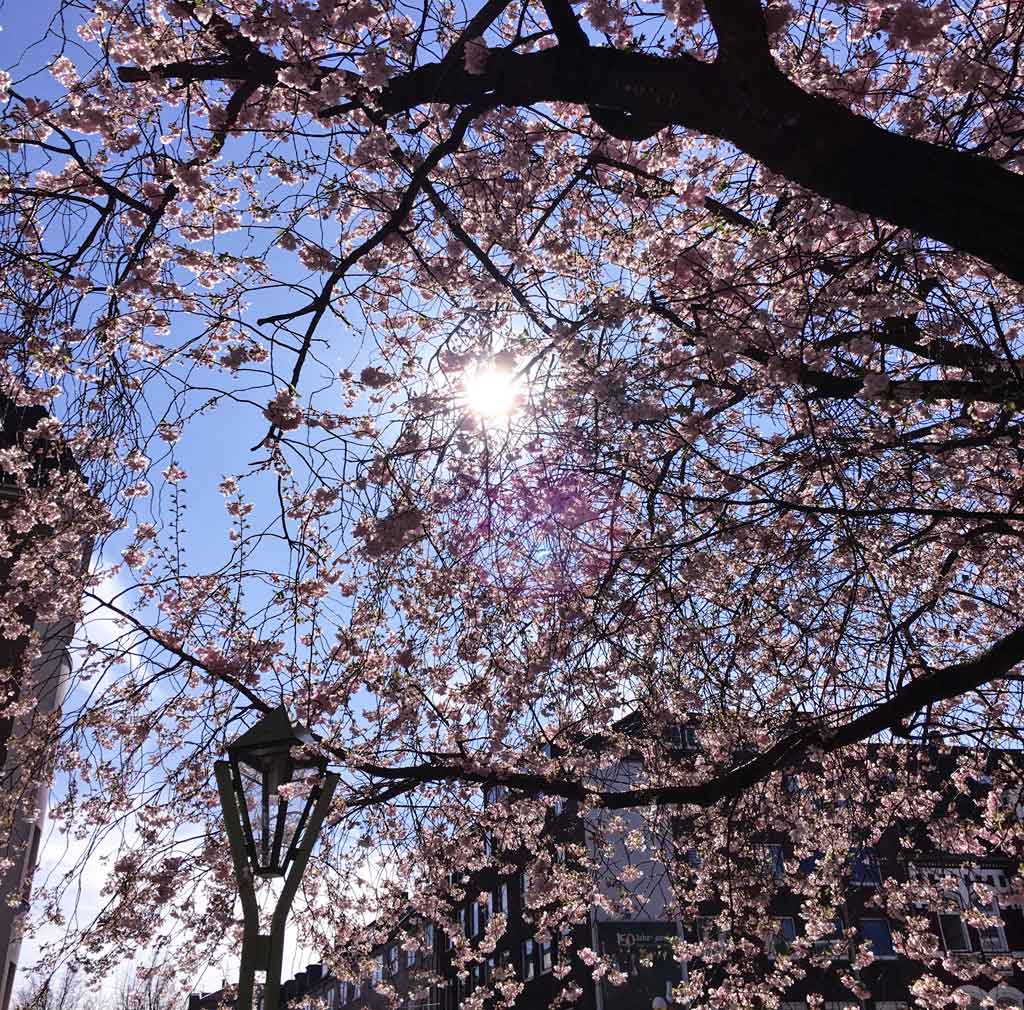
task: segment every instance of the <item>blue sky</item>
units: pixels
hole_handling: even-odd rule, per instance
[[[192,478],[187,482],[189,554],[200,568],[215,566],[227,557],[226,532],[231,523],[216,485],[226,473],[239,470],[239,460],[265,454],[239,453],[242,443],[257,430],[252,417],[259,414],[255,407],[224,402],[211,417],[187,429],[174,451]],[[0,0],[0,66],[10,70],[20,93],[41,97],[59,94],[59,89],[46,70],[62,49],[57,38],[45,37],[58,4],[56,0]],[[101,859],[110,855],[119,838],[115,836],[99,845],[87,864],[76,893],[69,893],[63,908],[71,925],[87,923],[99,908],[106,869]],[[83,855],[83,845],[55,831],[52,821],[47,826],[37,882],[55,881]],[[326,355],[334,369],[361,368],[367,352],[345,333]],[[44,944],[62,941],[63,929],[48,926],[36,937],[26,938],[22,950],[19,978],[23,981]],[[119,631],[107,615],[97,614],[79,634],[97,642],[110,641]],[[211,966],[196,988],[218,988],[223,977],[232,978],[236,969],[235,958],[228,957],[221,963]],[[293,947],[285,962],[285,975],[303,968],[312,954]],[[125,590],[131,581],[123,575],[111,578],[97,591],[109,597]],[[157,486],[154,498],[141,504],[139,520],[149,508],[166,515],[166,497]],[[109,543],[104,557],[93,559],[96,568],[116,561],[126,538]],[[253,320],[264,312],[280,310],[280,303],[272,300],[266,305],[253,304],[248,316]],[[66,52],[84,70],[89,54],[83,49]],[[269,388],[253,394],[253,400],[270,399]],[[58,797],[66,786],[60,779],[54,784],[53,795]],[[64,25],[68,35],[74,39],[73,26]]]

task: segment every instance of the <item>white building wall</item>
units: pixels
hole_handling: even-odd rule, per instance
[[[3,955],[0,985],[0,1010],[9,1010],[13,993],[25,918],[28,910],[34,871],[37,864],[50,786],[30,770],[17,769],[18,753],[17,740],[32,730],[36,720],[60,713],[71,669],[67,649],[73,630],[69,621],[43,628],[42,656],[33,671],[33,682],[30,688],[36,702],[33,712],[14,727],[9,749],[8,762],[0,779],[3,791],[0,795],[0,803],[18,805],[18,814],[11,835],[0,843],[0,865],[11,864],[0,877],[0,951]]]

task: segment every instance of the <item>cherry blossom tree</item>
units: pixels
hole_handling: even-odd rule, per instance
[[[99,919],[54,953],[101,974],[154,934],[188,936],[187,971],[220,950],[235,912],[209,766],[228,738],[283,701],[315,734],[345,779],[310,882],[304,938],[351,971],[409,906],[449,927],[465,872],[528,858],[538,879],[535,921],[547,935],[584,918],[608,877],[626,894],[636,877],[602,856],[618,844],[657,852],[681,918],[726,893],[716,971],[691,973],[691,1005],[774,1005],[822,951],[853,849],[892,829],[963,855],[1021,854],[1020,767],[1005,752],[1021,740],[1021,454],[1024,111],[1019,80],[1024,11],[997,2],[677,0],[490,0],[472,7],[429,1],[64,0],[50,37],[63,43],[44,89],[32,78],[3,80],[3,395],[39,417],[2,451],[0,469],[22,490],[4,539],[3,632],[21,664],[34,655],[30,615],[114,616],[116,633],[82,646],[63,719],[18,738],[18,765],[65,777],[56,821],[84,840],[124,830]],[[752,853],[780,830],[820,860],[810,878],[785,871],[802,898],[808,933],[767,975],[750,955],[770,927],[772,890]],[[920,1005],[947,1006],[968,968],[943,956],[919,912],[923,883],[881,889],[902,951],[920,964]],[[583,818],[593,843],[557,864],[545,839],[546,812],[563,799]],[[69,563],[74,539],[94,541],[107,566],[84,577]],[[702,748],[685,760],[668,744],[672,727],[696,717]],[[78,464],[33,480],[33,451],[45,442]],[[700,850],[700,868],[674,851],[682,826]],[[60,882],[41,893],[46,914],[60,917]],[[633,753],[643,765],[624,786],[614,768]],[[589,948],[577,954],[600,975],[610,967]],[[509,790],[485,809],[483,786]],[[458,945],[465,966],[487,952]]]

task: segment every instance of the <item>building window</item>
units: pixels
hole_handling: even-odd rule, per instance
[[[41,828],[36,823],[33,827],[31,844],[24,867],[24,880],[22,890],[22,905],[27,909],[30,904],[33,880],[38,861],[41,838]]]
[[[842,916],[837,914],[833,922],[832,931],[827,935],[814,940],[814,947],[819,950],[830,950],[833,957],[845,957],[849,954],[845,938],[845,923]]]
[[[851,884],[858,886],[879,886],[882,881],[881,872],[876,857],[870,847],[864,847],[856,853],[851,869]]]
[[[762,864],[771,875],[777,884],[783,883],[785,876],[783,849],[780,844],[765,844],[757,847]]]
[[[406,967],[411,968],[415,967],[417,960],[417,952],[415,948],[409,948],[406,952]]]
[[[860,923],[860,936],[869,943],[872,954],[876,957],[891,957],[895,956],[890,925],[886,918],[861,918]]]
[[[432,953],[435,942],[435,929],[433,923],[429,922],[425,924],[424,931],[424,942],[426,950],[426,953]]]
[[[956,867],[951,868],[931,868],[919,871],[919,875],[936,885],[940,903],[937,914],[940,933],[946,950],[952,953],[967,953],[973,950],[972,938],[965,919],[965,911],[972,909],[990,919],[993,924],[978,929],[978,950],[987,953],[1006,952],[1007,946],[997,894],[1008,888],[1005,872],[995,869]]]
[[[528,870],[523,870],[520,876],[521,899],[523,907],[527,907],[530,887],[530,874]]]
[[[469,936],[468,930],[467,915],[465,907],[459,909],[459,921],[460,933],[464,936]]]
[[[678,723],[670,723],[665,730],[665,738],[669,747],[674,749],[690,751],[696,750],[698,745],[696,728]]]
[[[384,958],[383,954],[378,954],[375,959],[375,961],[372,976],[372,983],[375,985],[381,982],[383,977],[383,970]]]
[[[716,918],[707,916],[701,916],[697,918],[697,934],[699,942],[715,941],[718,937],[718,928]]]
[[[943,943],[948,952],[968,952],[972,949],[966,927],[962,915],[958,912],[940,912],[938,917]]]
[[[786,916],[778,918],[776,930],[770,941],[768,952],[770,956],[787,953],[796,938],[795,918]]]
[[[508,884],[503,882],[499,886],[493,893],[492,911],[498,913],[508,913]]]
[[[388,951],[388,969],[390,974],[393,975],[397,974],[399,961],[398,950],[397,945],[392,945]]]
[[[490,785],[484,788],[484,799],[485,805],[492,805],[505,799],[507,792],[507,787],[502,785]]]
[[[553,943],[549,940],[547,941],[541,941],[539,946],[540,950],[540,973],[544,974],[552,971],[553,967]]]
[[[524,981],[531,981],[536,975],[536,958],[535,943],[531,938],[522,942],[522,976]]]

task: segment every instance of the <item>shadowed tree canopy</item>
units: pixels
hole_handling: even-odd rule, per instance
[[[939,836],[950,852],[1020,854],[1019,767],[1003,751],[1020,743],[1023,341],[1024,109],[1019,76],[1024,10],[989,1],[491,0],[468,8],[439,0],[129,0],[63,3],[45,42],[60,49],[46,80],[10,78],[2,130],[3,395],[40,418],[23,443],[0,446],[0,469],[22,488],[0,633],[22,641],[26,612],[65,612],[87,622],[63,719],[23,736],[15,758],[69,783],[54,815],[97,849],[125,828],[98,923],[62,952],[101,972],[140,939],[185,923],[192,966],[217,952],[234,913],[209,766],[228,738],[282,702],[311,729],[344,778],[310,888],[336,897],[301,924],[311,945],[357,961],[408,903],[444,924],[461,871],[527,852],[549,885],[535,915],[541,931],[580,921],[598,887],[612,906],[637,882],[599,857],[625,831],[658,855],[681,914],[752,873],[750,855],[769,833],[797,826],[832,856],[803,896],[808,921],[831,923],[847,853],[886,827]],[[732,981],[754,1001],[781,997],[786,979],[756,974],[744,951],[770,924],[770,887],[750,886],[730,906]],[[557,869],[540,836],[556,797],[572,799],[593,837],[592,849]],[[83,584],[26,535],[43,524],[68,539],[100,537],[105,566]],[[955,986],[911,915],[898,928],[928,979],[918,998],[939,1008]],[[82,470],[31,483],[32,444],[72,454]],[[685,761],[670,745],[673,727],[695,718],[702,748]],[[701,841],[701,867],[671,854],[680,817]],[[695,1008],[719,998],[710,974],[687,994]],[[932,789],[938,753],[961,806]],[[610,770],[628,753],[644,759],[626,786]],[[500,805],[480,807],[485,785],[509,788]],[[56,916],[63,885],[53,883],[45,914]]]

